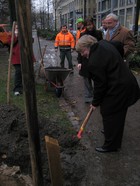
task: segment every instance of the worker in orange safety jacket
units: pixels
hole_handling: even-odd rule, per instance
[[[55,42],[54,47],[55,45],[55,52],[59,51],[58,50],[58,46],[60,50],[60,56],[61,62],[60,64],[63,69],[64,67],[65,55],[68,61],[69,69],[71,69],[72,71],[70,72],[73,72],[72,55],[71,53],[73,52],[75,45],[75,41],[73,35],[67,30],[67,26],[66,25],[62,25],[64,26],[61,26],[61,31],[56,35]]]
[[[76,21],[77,26],[76,39],[76,44],[78,40],[80,37],[81,33],[84,33],[86,29],[85,26],[83,18],[78,18]]]

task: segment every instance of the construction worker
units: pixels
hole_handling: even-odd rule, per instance
[[[86,28],[85,27],[83,18],[78,18],[76,21],[77,26],[76,39],[76,44],[77,42],[80,37],[81,33],[85,32]]]
[[[69,67],[69,69],[71,69],[72,71],[70,72],[73,72],[73,69],[72,58],[71,52],[73,52],[75,45],[75,41],[73,35],[67,30],[67,26],[66,25],[62,25],[64,26],[61,26],[61,31],[56,35],[55,42],[55,52],[59,51],[58,50],[58,46],[60,50],[60,56],[61,62],[60,64],[63,69],[64,67],[65,55],[68,61]]]

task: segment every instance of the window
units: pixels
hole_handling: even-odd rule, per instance
[[[88,8],[88,14],[91,15],[91,8]]]
[[[129,5],[133,4],[133,1],[135,0],[127,0],[127,5]]]
[[[132,29],[133,22],[132,19],[132,8],[128,8],[130,9],[127,9],[126,16],[126,26],[128,29]]]
[[[106,3],[106,8],[109,9],[110,9],[111,5],[111,0],[107,0]]]
[[[101,2],[99,2],[98,5],[98,11],[100,12],[101,11],[100,6],[101,6]]]
[[[116,15],[118,15],[118,11],[114,11],[112,12]]]
[[[118,0],[116,0],[112,3],[114,3],[113,7],[116,8],[118,7]]]
[[[102,4],[102,10],[106,10],[106,1],[103,1]]]
[[[120,6],[125,6],[125,0],[120,0],[120,4],[119,2]]]
[[[120,10],[119,14],[119,18],[120,24],[124,26],[124,20],[125,10],[123,9],[124,10]]]

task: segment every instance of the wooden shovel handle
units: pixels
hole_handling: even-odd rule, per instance
[[[81,126],[82,128],[86,128],[85,127],[93,111],[93,108],[91,107],[87,115],[86,116],[86,117],[83,122]]]
[[[91,115],[93,111],[93,108],[91,107],[86,117],[83,122],[77,135],[78,138],[80,139],[82,136],[83,131]]]

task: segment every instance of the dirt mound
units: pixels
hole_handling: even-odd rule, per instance
[[[47,135],[54,138],[58,140],[60,147],[61,155],[61,163],[64,177],[64,181],[65,185],[74,185],[79,186],[85,173],[85,162],[83,158],[86,150],[80,143],[73,135],[74,133],[74,129],[70,131],[68,129],[61,126],[57,122],[53,122],[49,120],[44,118],[39,118],[39,127],[41,143],[42,162],[43,174],[45,181],[45,185],[50,185],[51,183],[48,164],[47,155],[44,138],[46,134]],[[31,175],[31,168],[29,151],[28,142],[28,135],[27,131],[25,118],[25,114],[20,111],[18,107],[6,105],[1,105],[0,108],[0,165],[4,163],[10,166],[20,166],[22,173]]]

